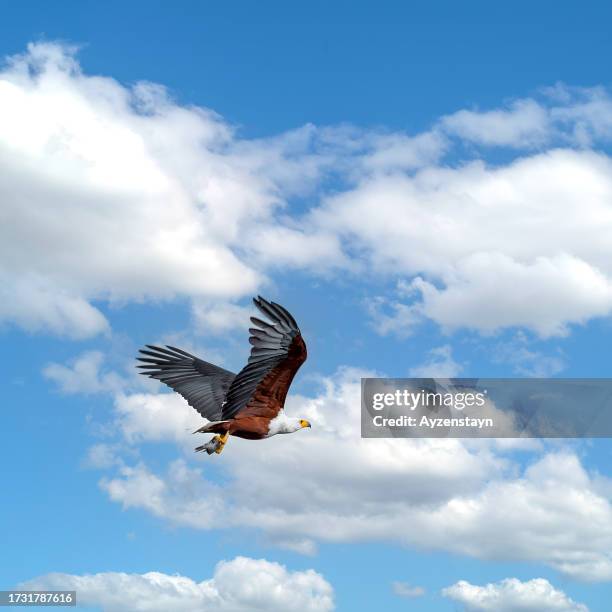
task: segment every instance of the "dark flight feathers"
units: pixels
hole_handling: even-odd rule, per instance
[[[148,350],[140,349],[141,373],[160,380],[182,395],[201,415],[211,421],[235,418],[249,403],[256,393],[270,404],[265,412],[272,408],[277,412],[282,407],[289,386],[295,373],[306,359],[306,348],[297,324],[289,312],[281,306],[258,297],[252,301],[269,322],[251,316],[251,321],[256,327],[251,328],[249,341],[252,346],[247,365],[237,375],[198,358],[182,350],[169,346],[164,348],[147,345]],[[249,414],[254,414],[254,410],[250,407]]]
[[[252,347],[248,363],[235,378],[229,390],[223,409],[224,418],[232,418],[244,409],[257,390],[265,394],[274,385],[275,379],[285,374],[287,382],[284,392],[285,396],[294,374],[306,358],[306,350],[297,324],[289,312],[281,306],[258,297],[252,301],[263,315],[270,320],[272,324],[252,316],[251,321],[256,327],[249,329],[250,333],[249,341]],[[283,397],[279,408],[285,403]],[[265,389],[263,383],[267,376],[266,384]]]
[[[165,348],[147,345],[148,350],[140,349],[142,356],[137,359],[144,364],[137,366],[142,369],[141,374],[157,379],[164,383],[183,396],[191,406],[197,410],[201,415],[211,421],[222,420],[222,403],[236,374],[202,360],[180,349],[169,346]]]

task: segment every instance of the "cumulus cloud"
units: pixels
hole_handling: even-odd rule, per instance
[[[36,271],[21,270],[17,273],[23,273],[23,277],[17,279],[11,273],[0,268],[0,321],[10,321],[31,332],[51,331],[59,335],[77,339],[81,339],[109,332],[110,326],[104,314],[73,289],[59,286],[50,279],[44,278]]]
[[[224,469],[229,470],[232,482],[220,492],[202,476],[200,470],[181,460],[172,463],[166,475],[153,474],[146,465],[125,466],[116,477],[104,479],[102,486],[114,500],[132,507],[145,504],[157,515],[179,523],[204,528],[212,528],[211,512],[223,512],[223,524],[243,524],[263,527],[267,535],[293,548],[313,549],[305,540],[327,539],[332,531],[339,540],[354,538],[355,529],[363,529],[355,501],[360,495],[362,511],[368,514],[386,499],[388,504],[425,504],[449,499],[453,495],[477,491],[488,477],[504,469],[504,461],[493,456],[488,448],[469,451],[459,441],[422,440],[410,445],[398,440],[361,440],[359,429],[359,377],[367,373],[355,370],[342,370],[335,381],[324,379],[322,394],[313,398],[294,396],[288,400],[288,412],[310,419],[315,425],[314,429],[257,443],[235,439],[225,455]],[[191,453],[196,440],[190,433],[199,417],[180,397],[170,394],[137,394],[117,400],[117,423],[126,441],[173,439]],[[379,521],[375,521],[363,531],[363,536],[380,530]],[[352,522],[344,519],[347,512],[355,515]],[[332,454],[336,469],[328,470]],[[395,484],[399,478],[405,486],[398,490]],[[192,494],[201,485],[205,491]],[[294,484],[299,472],[300,486]],[[189,500],[183,494],[189,490]]]
[[[194,302],[195,319],[212,331],[227,329],[238,321],[235,301],[257,290],[274,271],[298,267],[312,274],[371,271],[405,279],[412,292],[407,301],[393,303],[378,325],[383,332],[398,331],[428,318],[448,329],[464,327],[487,333],[506,327],[527,327],[542,336],[567,334],[570,325],[609,315],[612,305],[612,277],[610,244],[612,187],[610,158],[588,149],[594,142],[612,137],[611,98],[605,89],[573,90],[559,86],[538,101],[527,97],[501,109],[459,112],[440,119],[430,130],[414,135],[342,126],[318,127],[309,124],[266,139],[243,140],[224,119],[209,109],[178,105],[159,84],[141,83],[127,87],[110,78],[84,74],[75,58],[74,49],[42,42],[10,60],[0,72],[0,193],[3,203],[0,234],[0,318],[34,331],[46,330],[79,339],[108,331],[107,304],[185,298]],[[493,168],[478,160],[480,145],[517,147],[516,159]],[[455,145],[469,141],[477,149],[466,151]],[[207,316],[197,304],[216,304]],[[445,160],[454,152],[454,165]],[[334,190],[326,189],[333,176]]]
[[[143,82],[127,87],[110,78],[86,75],[75,58],[75,49],[55,43],[30,44],[26,53],[10,58],[0,75],[0,196],[4,202],[0,254],[0,318],[34,331],[44,330],[78,339],[109,331],[104,304],[186,297],[198,301],[235,299],[254,292],[266,279],[267,269],[294,267],[352,267],[335,234],[293,215],[287,203],[294,196],[313,195],[327,171],[351,177],[355,172],[376,172],[378,167],[414,168],[438,158],[443,138],[431,134],[414,137],[340,128],[318,128],[310,124],[266,139],[241,140],[231,126],[212,110],[178,105],[161,85]],[[236,306],[218,308],[216,318],[204,321],[216,330],[232,324]]]
[[[194,409],[190,407],[182,397],[173,393],[156,394],[146,393],[120,393],[115,396],[115,424],[121,431],[126,440],[130,442],[157,441],[170,439],[181,442],[185,441],[186,435],[201,426],[202,418]]]
[[[588,612],[588,608],[583,604],[575,602],[564,593],[554,588],[547,580],[540,578],[522,582],[515,578],[508,578],[498,583],[481,586],[473,585],[463,580],[442,590],[443,595],[461,604],[467,612]]]
[[[542,562],[574,578],[587,581],[612,580],[612,506],[599,477],[590,476],[573,453],[551,452],[531,461],[525,469],[511,461],[493,441],[362,439],[359,432],[360,378],[368,373],[344,369],[333,379],[322,380],[323,390],[317,397],[289,397],[288,413],[310,419],[313,429],[256,443],[233,438],[222,455],[223,487],[208,475],[210,457],[204,457],[203,468],[179,458],[170,464],[166,472],[156,472],[144,463],[123,466],[100,482],[110,498],[125,508],[140,508],[174,524],[207,530],[237,526],[252,528],[277,545],[312,554],[317,542],[383,541],[462,554],[483,559]],[[130,412],[129,420],[118,420],[126,440],[174,439],[191,456],[194,439],[188,432],[177,399],[168,393],[156,397],[138,396],[139,408]]]
[[[418,277],[412,283],[422,296],[422,311],[430,318],[447,328],[470,327],[489,334],[500,328],[521,327],[531,328],[543,337],[567,335],[567,322],[583,323],[593,316],[604,316],[608,314],[612,305],[612,283],[608,277],[582,260],[566,255],[551,258],[537,257],[533,263],[522,264],[503,255],[491,254],[480,254],[466,258],[453,270],[453,279],[441,290],[432,283]],[[520,287],[520,291],[499,290],[498,280],[501,276],[508,287]]]
[[[449,331],[463,326],[487,334],[503,328],[526,327],[543,337],[567,335],[569,325],[608,315],[612,307],[612,270],[607,235],[612,229],[612,164],[607,156],[589,151],[556,150],[517,159],[507,165],[492,168],[478,161],[452,168],[433,167],[417,171],[413,176],[393,174],[368,178],[355,188],[328,198],[314,214],[320,226],[336,231],[379,272],[403,274],[408,280],[402,284],[404,299],[392,305],[392,313],[381,311],[380,329],[383,333],[411,327],[427,317]]]
[[[74,57],[74,49],[56,44],[30,44],[26,53],[12,58],[0,73],[0,197],[3,203],[0,243],[0,318],[33,330],[44,330],[79,338],[108,330],[108,322],[100,307],[103,303],[176,298],[235,298],[253,292],[266,275],[250,254],[265,253],[266,245],[249,240],[250,232],[265,232],[267,222],[275,226],[274,212],[284,204],[284,196],[308,190],[328,160],[325,154],[309,153],[313,130],[307,127],[266,141],[241,141],[223,119],[208,109],[178,106],[161,86],[142,82],[128,88],[110,78],[85,75]],[[339,255],[333,239],[308,241],[300,227],[285,230],[302,243],[308,262],[316,261],[320,244],[322,256]]]
[[[79,605],[99,607],[103,612],[122,612],[129,610],[144,612],[194,612],[214,609],[220,612],[326,612],[334,609],[332,586],[315,570],[290,571],[282,565],[265,560],[238,557],[230,561],[221,561],[215,568],[212,578],[198,582],[189,577],[153,572],[142,574],[131,574],[112,572],[84,575],[52,573],[21,583],[20,588],[35,590],[76,590]]]
[[[235,295],[252,289],[258,281],[258,274],[239,260],[218,236],[240,220],[246,208],[252,207],[255,213],[272,205],[274,197],[243,169],[232,163],[220,152],[231,139],[231,131],[214,113],[178,107],[161,88],[143,84],[127,89],[111,79],[84,75],[68,49],[52,44],[30,45],[26,54],[14,58],[0,74],[0,192],[3,202],[1,285],[6,293],[0,314],[32,328],[46,326],[56,332],[69,332],[66,321],[72,321],[72,335],[91,335],[105,327],[104,318],[92,301],[174,297],[178,295]],[[219,228],[218,208],[226,210],[226,225]],[[46,317],[38,309],[57,313]]]

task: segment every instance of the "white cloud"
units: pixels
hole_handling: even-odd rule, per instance
[[[115,423],[129,442],[152,441],[157,441],[169,439],[184,442],[186,436],[202,425],[202,418],[194,409],[190,407],[182,397],[175,393],[152,394],[146,393],[138,393],[128,394],[120,393],[115,396]]]
[[[222,334],[234,329],[241,329],[246,330],[250,325],[250,317],[253,313],[252,308],[228,302],[214,302],[197,300],[193,306],[193,313],[197,329],[203,333],[214,334]]]
[[[452,347],[449,345],[444,345],[433,349],[429,353],[428,359],[422,364],[414,367],[409,370],[409,376],[414,377],[453,378],[459,376],[464,367],[454,360],[452,354]]]
[[[492,351],[492,361],[511,365],[516,374],[529,377],[552,377],[566,368],[566,362],[564,356],[559,353],[550,355],[530,348],[527,336],[519,331],[511,340],[497,344]]]
[[[35,332],[50,330],[56,334],[76,339],[81,339],[108,332],[110,328],[108,321],[102,313],[72,288],[59,286],[49,279],[43,279],[37,271],[18,270],[22,278],[15,278],[10,272],[0,269],[0,321],[11,321],[25,329]]]
[[[465,610],[470,612],[589,612],[585,605],[575,602],[564,593],[554,588],[547,580],[540,578],[522,582],[515,578],[508,578],[498,583],[481,586],[472,585],[464,580],[442,590],[443,595],[463,605]]]
[[[541,145],[547,142],[550,138],[551,127],[548,111],[533,99],[517,100],[507,109],[499,109],[483,112],[463,110],[442,118],[440,122],[442,128],[449,133],[462,139],[490,146],[510,146],[523,148]]]
[[[424,133],[415,137],[411,138],[401,134],[388,134],[373,137],[374,150],[363,158],[364,169],[375,172],[387,173],[391,171],[412,170],[426,166],[438,161],[447,148],[447,142],[440,132],[435,131]]]
[[[311,554],[317,542],[382,541],[451,552],[484,559],[541,562],[581,581],[612,580],[612,506],[599,477],[590,477],[575,455],[561,452],[545,454],[523,469],[500,453],[504,447],[488,441],[379,439],[361,439],[359,430],[360,378],[365,372],[344,369],[333,379],[324,379],[322,394],[313,398],[290,396],[287,409],[290,414],[310,419],[313,429],[258,442],[233,439],[219,459],[225,475],[222,487],[206,477],[210,457],[201,458],[203,470],[179,459],[171,463],[166,473],[154,473],[146,464],[123,465],[116,474],[105,477],[100,484],[111,499],[127,508],[141,508],[171,523],[202,529],[250,527],[275,544]],[[188,433],[177,398],[163,393],[149,409],[145,404],[153,399],[136,395],[134,407],[118,420],[127,440],[174,439],[191,458],[195,437]]]
[[[587,148],[595,141],[609,140],[612,136],[612,100],[608,92],[602,87],[585,88],[569,87],[565,85],[560,84],[546,91],[553,100],[562,103],[552,107],[550,111],[551,119],[567,130],[576,143]]]
[[[222,150],[231,142],[231,129],[211,112],[176,106],[161,88],[142,84],[128,90],[111,79],[84,75],[67,49],[53,44],[29,45],[27,54],[15,58],[0,74],[0,165],[3,177],[0,188],[5,218],[0,242],[2,287],[6,290],[0,315],[32,328],[45,327],[74,335],[90,335],[105,328],[104,318],[91,304],[92,299],[117,300],[207,295],[232,296],[254,289],[260,276],[235,256],[221,238],[247,217],[257,216],[274,204],[275,196],[248,170],[233,162]]]
[[[591,147],[595,141],[606,141],[612,137],[612,100],[607,90],[602,87],[582,88],[558,84],[553,87],[543,88],[541,101],[531,98],[518,99],[502,108],[482,111],[462,110],[444,117],[439,121],[438,128],[444,133],[478,145],[523,148],[550,146],[556,143],[571,144],[583,147]]]
[[[230,561],[221,561],[215,568],[213,577],[201,582],[176,574],[172,575],[156,572],[133,574],[110,572],[87,575],[77,575],[54,573],[39,577],[21,584],[20,588],[35,590],[76,590],[79,605],[100,607],[103,612],[122,612],[126,610],[144,612],[194,612],[214,609],[220,612],[326,612],[334,609],[332,586],[314,570],[289,571],[282,565],[264,560],[238,557]]]
[[[196,304],[220,303],[202,322],[217,330],[227,329],[238,316],[234,301],[255,291],[275,269],[302,268],[314,274],[357,273],[367,282],[366,270],[406,279],[413,292],[409,301],[390,304],[396,316],[383,314],[378,326],[383,332],[402,331],[428,317],[445,328],[468,327],[485,333],[516,326],[531,328],[542,336],[566,334],[569,325],[608,315],[612,308],[612,256],[608,237],[612,229],[612,164],[607,156],[586,150],[543,149],[559,145],[588,147],[592,141],[612,137],[612,101],[604,89],[572,90],[560,86],[539,102],[529,98],[483,113],[464,110],[439,120],[430,131],[414,135],[336,126],[324,128],[308,125],[263,140],[241,140],[230,126],[211,110],[177,105],[159,84],[140,83],[128,88],[111,79],[83,74],[70,49],[56,44],[35,44],[0,71],[0,196],[4,204],[0,235],[0,318],[34,331],[47,330],[79,339],[109,331],[104,311],[109,302],[182,299],[194,300],[196,319],[204,312]],[[479,161],[444,166],[444,156],[463,143],[539,147],[541,151],[491,169]],[[334,196],[325,196],[327,176],[334,176]],[[288,205],[298,195],[303,213]]]
[[[87,455],[83,462],[84,467],[96,469],[108,469],[114,466],[124,464],[118,453],[118,449],[111,445],[103,443],[98,443],[89,448]]]
[[[397,595],[401,597],[410,598],[416,598],[425,595],[425,591],[422,587],[416,586],[412,586],[408,583],[399,581],[394,581],[392,585],[393,592]]]
[[[283,197],[311,189],[323,167],[338,154],[312,153],[314,128],[307,127],[264,141],[239,141],[228,124],[210,110],[177,105],[161,86],[142,82],[128,88],[109,78],[84,75],[69,48],[55,44],[29,44],[27,53],[13,58],[0,73],[0,196],[4,204],[0,238],[0,318],[37,331],[43,329],[74,337],[85,337],[108,330],[108,323],[98,306],[103,303],[176,298],[235,298],[253,292],[266,275],[256,258],[266,256],[268,246],[257,242],[256,236],[276,226],[275,212],[284,205]],[[333,239],[303,238],[302,227],[287,229],[308,254],[307,262],[340,255]]]
[[[612,164],[607,156],[586,151],[552,150],[491,169],[479,161],[454,168],[427,168],[411,176],[394,174],[369,178],[353,189],[329,198],[313,215],[319,225],[344,237],[345,246],[360,254],[377,273],[400,275],[414,279],[403,284],[406,299],[392,305],[396,315],[383,312],[378,325],[382,332],[405,330],[427,317],[448,330],[465,327],[486,333],[517,326],[529,328],[544,337],[567,334],[569,325],[608,315],[612,309],[612,255],[607,237],[612,230]]]
[[[0,318],[34,331],[46,330],[79,339],[108,331],[109,324],[101,308],[109,302],[165,300],[183,297],[202,301],[235,299],[253,293],[266,279],[267,269],[316,266],[320,271],[340,266],[351,268],[350,259],[342,252],[337,235],[293,216],[286,203],[292,197],[314,194],[327,171],[350,176],[382,167],[413,168],[436,159],[442,146],[442,137],[432,135],[406,136],[340,128],[319,128],[309,125],[269,138],[251,141],[238,138],[232,127],[211,110],[177,105],[161,85],[140,82],[129,88],[110,78],[83,74],[71,48],[53,43],[30,44],[26,53],[12,58],[0,73],[0,194],[4,204],[0,238]],[[228,326],[235,313],[229,306],[215,318],[213,325]]]
[[[94,393],[118,391],[124,385],[124,381],[114,372],[101,372],[105,356],[99,351],[89,351],[82,354],[74,360],[68,366],[56,363],[49,363],[43,370],[43,375],[48,379],[53,381],[63,393],[71,394],[78,393]]]
[[[409,337],[414,331],[416,327],[422,322],[422,317],[418,305],[404,303],[381,296],[369,297],[365,305],[371,319],[374,329],[380,334],[384,336],[393,334],[401,338]],[[414,294],[414,291],[409,290],[408,293]],[[406,284],[402,282],[402,287]]]
[[[529,264],[522,264],[504,255],[492,254],[478,254],[467,258],[456,266],[452,278],[442,290],[432,283],[417,277],[413,282],[414,286],[421,294],[423,311],[430,318],[447,328],[469,327],[489,334],[500,328],[519,327],[530,327],[543,337],[567,335],[567,322],[584,323],[591,317],[608,315],[612,306],[612,281],[598,270],[582,260],[566,255],[551,258],[539,257]],[[499,277],[504,278],[505,287],[499,287]]]

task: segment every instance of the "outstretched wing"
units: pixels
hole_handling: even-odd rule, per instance
[[[143,349],[139,351],[143,356],[137,359],[144,364],[136,367],[143,369],[140,373],[161,381],[183,396],[191,406],[197,410],[202,416],[211,421],[222,420],[222,404],[236,374],[202,360],[180,349],[170,346],[163,348],[146,344],[148,350]]]
[[[306,347],[297,324],[289,312],[281,306],[259,297],[253,301],[261,313],[267,317],[270,323],[251,316],[251,320],[257,327],[249,329],[252,347],[248,363],[234,379],[228,392],[223,408],[223,420],[239,416],[264,416],[270,418],[276,416],[284,404],[287,392],[295,374],[307,357]]]

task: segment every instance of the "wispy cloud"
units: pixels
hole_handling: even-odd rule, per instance
[[[508,146],[520,148],[527,148],[541,146],[547,143],[552,137],[552,127],[548,109],[532,99],[514,101],[507,109],[497,109],[486,111],[478,111],[462,110],[441,119],[441,127],[448,133],[465,140],[488,146]]]
[[[430,350],[428,358],[421,365],[413,367],[409,371],[410,377],[424,377],[453,378],[459,376],[463,369],[462,365],[454,360],[452,353],[452,347],[449,345],[444,345]]]
[[[529,377],[548,377],[556,375],[566,368],[566,357],[558,350],[554,353],[545,353],[532,347],[526,334],[518,332],[511,340],[497,343],[491,352],[493,361],[510,365],[516,374]]]
[[[104,355],[101,351],[88,351],[80,355],[67,365],[56,363],[48,363],[43,370],[44,377],[54,382],[61,392],[68,394],[81,393],[79,394],[108,393],[117,392],[125,386],[125,380],[114,371],[103,371]]]
[[[412,586],[405,582],[400,581],[396,581],[392,583],[392,589],[395,594],[401,597],[410,598],[415,598],[420,597],[425,595],[425,589],[421,587],[417,586]]]

